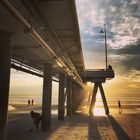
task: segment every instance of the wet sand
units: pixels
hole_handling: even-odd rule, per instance
[[[8,126],[8,140],[14,140],[16,137],[16,140],[130,140],[128,139],[136,140],[140,140],[140,111],[137,106],[130,108],[131,107],[124,109],[123,110],[122,114],[118,114],[118,109],[116,108],[111,108],[111,115],[109,116],[98,116],[90,117],[88,114],[88,105],[84,104],[78,111],[76,114],[70,117],[65,117],[65,121],[57,121],[57,115],[53,114],[52,117],[52,124],[51,131],[47,132],[41,132],[40,129],[37,133],[35,130],[31,132],[32,131],[29,130],[34,128],[32,121],[28,113],[25,113],[24,116],[17,117],[16,119],[9,121]],[[33,109],[30,107],[25,109],[25,107],[24,106],[23,110],[29,112],[30,109]],[[34,109],[38,110],[41,108],[40,107],[36,105]],[[22,110],[22,106],[19,106],[20,110]]]
[[[8,120],[10,121],[14,119],[18,119],[22,117],[29,116],[30,115],[30,111],[32,110],[37,112],[40,113],[41,113],[42,108],[41,104],[30,105],[24,104],[12,104],[8,105],[12,107],[14,108],[15,108],[15,109],[8,111]],[[52,108],[52,112],[54,115],[54,112],[57,112],[57,105],[53,105]]]
[[[40,111],[41,109],[41,105],[32,105],[34,106],[31,105],[29,106],[25,104],[10,104],[11,107],[16,108],[14,109],[9,111],[8,114],[8,120],[10,121],[14,119],[19,119],[21,117],[29,116],[30,111],[33,110],[34,110],[38,111],[36,110]]]

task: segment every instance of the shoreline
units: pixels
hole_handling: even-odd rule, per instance
[[[9,110],[8,113],[8,120],[15,119],[19,117],[26,116],[30,115],[30,111],[33,110],[37,112],[41,113],[42,108],[41,104],[30,105],[24,104],[10,103],[9,106],[13,108],[13,110]],[[140,114],[140,105],[124,105],[122,106],[123,110],[123,114]],[[118,106],[114,105],[109,105],[110,113],[113,114],[118,114]],[[57,116],[58,106],[59,105],[52,105],[52,114],[56,114]],[[96,108],[100,108],[100,109],[104,110],[103,106],[99,105],[97,105]],[[89,105],[90,104],[86,105],[87,104],[86,102],[84,106],[83,104],[83,107],[86,106],[86,110],[88,110],[89,106]]]
[[[15,109],[11,110],[8,110],[8,121],[9,121],[20,118],[25,117],[30,115],[30,111],[32,110],[36,112],[41,113],[42,108],[41,104],[36,104],[32,105],[22,104],[13,103],[12,105],[10,102],[9,106]],[[57,109],[57,105],[52,105],[52,114],[56,114]]]

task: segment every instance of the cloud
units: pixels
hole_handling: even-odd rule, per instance
[[[139,70],[139,57],[138,55],[140,50],[139,49],[140,35],[139,37],[140,29],[140,1],[136,0],[85,0],[77,0],[76,3],[77,1],[78,14],[80,22],[80,28],[84,54],[85,63],[89,65],[89,61],[91,61],[91,57],[93,57],[93,62],[90,62],[90,64],[95,63],[94,61],[101,63],[101,58],[102,56],[104,58],[104,36],[99,33],[104,23],[106,23],[107,33],[107,38],[109,59],[110,63],[113,63],[117,68],[119,63],[120,64],[119,68],[120,67]],[[92,67],[88,65],[87,65],[85,66],[88,67]],[[102,63],[104,63],[104,59],[103,62]]]
[[[140,83],[132,83],[134,84],[130,84],[129,83],[128,88],[140,89]]]
[[[126,68],[124,69],[131,70],[140,70],[140,62],[139,64],[140,58],[140,41],[138,40],[135,44],[131,44],[119,49],[115,50],[114,49],[110,50],[110,54],[111,54],[110,56],[111,60],[112,60],[117,63],[118,60],[119,64],[123,65]]]
[[[109,45],[112,47],[118,48],[123,47],[128,44],[136,42],[139,38],[138,33],[139,35],[140,29],[140,14],[139,16],[140,10],[140,1],[132,0],[108,0],[104,1],[104,0],[97,1],[89,0],[85,1],[81,0],[78,0],[77,3],[78,10],[80,22],[81,30],[81,34],[88,33],[91,38],[97,40],[97,35],[95,38],[94,33],[98,33],[100,29],[103,24],[106,22],[109,41]]]
[[[139,41],[134,44],[131,44],[126,46],[123,48],[117,50],[117,53],[120,54],[124,54],[135,55],[139,55],[140,53],[140,40],[137,40]]]

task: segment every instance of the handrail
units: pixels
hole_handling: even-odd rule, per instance
[[[113,69],[87,69],[84,71],[96,71],[94,72],[101,71],[113,71]]]

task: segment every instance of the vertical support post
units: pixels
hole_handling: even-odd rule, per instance
[[[81,93],[79,89],[80,89],[79,85],[75,82],[73,80],[72,89],[72,114],[75,114],[75,112],[79,105],[81,101]]]
[[[105,54],[106,66],[106,71],[108,68],[107,55],[107,43],[106,30],[106,25],[104,23],[104,27],[105,37]]]
[[[47,64],[44,66],[44,70],[43,85],[43,91],[42,106],[42,131],[45,131],[50,130],[51,124],[51,106],[52,90],[52,66],[51,64]]]
[[[93,110],[95,105],[97,92],[99,84],[99,83],[96,82],[94,85],[94,87],[92,97],[90,106],[89,110],[89,114],[92,115],[93,115]]]
[[[64,120],[64,86],[65,78],[64,74],[60,74],[59,77],[59,91],[58,104],[58,120]]]
[[[7,119],[8,107],[9,91],[10,74],[10,67],[11,51],[11,39],[10,34],[4,31],[0,31],[0,140],[6,140],[7,134]]]
[[[101,94],[104,106],[106,114],[107,115],[109,115],[109,110],[108,106],[104,92],[103,88],[101,83],[100,82],[99,87]]]
[[[71,107],[71,81],[68,77],[67,82],[67,90],[66,88],[67,96],[67,116],[71,116],[72,113],[71,110],[72,112]]]
[[[71,100],[72,104],[71,102],[72,108],[72,114],[74,114],[76,110],[76,105],[75,101],[76,103],[75,98],[76,91],[75,82],[73,80],[72,85],[72,102]]]

